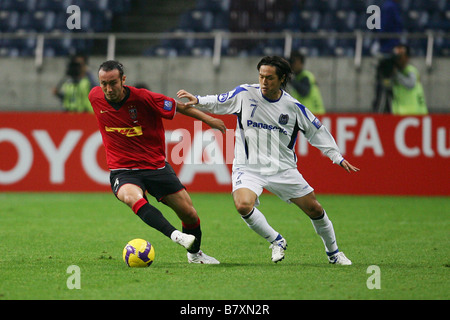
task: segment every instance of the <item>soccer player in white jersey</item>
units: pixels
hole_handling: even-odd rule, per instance
[[[273,193],[286,202],[295,204],[309,216],[316,232],[322,238],[330,264],[351,265],[351,261],[338,249],[333,225],[322,206],[317,200],[313,189],[305,180],[297,169],[295,149],[295,144],[299,131],[303,133],[310,143],[322,151],[332,162],[341,166],[348,172],[360,171],[343,158],[331,134],[308,109],[284,90],[292,74],[289,63],[283,58],[276,56],[266,56],[256,65],[259,72],[259,84],[241,85],[229,92],[218,95],[196,96],[184,90],[180,90],[177,94],[178,98],[188,98],[187,105],[195,106],[214,114],[235,114],[237,118],[237,126],[235,136],[235,153],[232,177],[234,202],[238,212],[251,229],[271,243],[272,261],[277,262],[284,258],[287,243],[281,234],[271,227],[262,212],[257,209],[259,198],[264,188]]]

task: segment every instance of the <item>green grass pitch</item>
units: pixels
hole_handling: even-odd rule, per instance
[[[328,264],[321,239],[316,235],[308,218],[293,205],[289,205],[270,194],[262,194],[260,208],[274,228],[289,241],[285,259],[277,264],[271,262],[269,244],[251,231],[239,217],[234,208],[230,194],[190,194],[202,221],[203,240],[202,250],[222,261],[220,265],[188,265],[185,250],[146,225],[110,193],[3,193],[0,197],[0,300],[31,299],[97,299],[242,300],[361,299],[450,299],[449,269],[450,263],[449,235],[450,209],[450,197],[317,196],[325,208],[335,227],[339,247],[353,262],[352,266],[337,266]],[[126,243],[133,238],[143,238],[155,245],[156,259],[151,267],[140,269],[128,268],[122,259],[122,250]],[[66,269],[72,264],[80,268],[80,289],[69,289],[66,282],[71,275]],[[367,269],[373,265],[379,267],[378,281],[380,288],[368,289],[367,282],[373,274]],[[175,226],[180,227],[180,223],[173,212],[162,204],[155,204]]]

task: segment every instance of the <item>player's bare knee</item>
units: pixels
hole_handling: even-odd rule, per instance
[[[189,223],[195,223],[197,222],[199,218],[197,212],[193,206],[190,206],[190,207],[187,212],[187,214],[186,216],[189,221]]]
[[[119,199],[131,208],[132,208],[135,203],[142,198],[130,193],[126,193],[124,194],[123,194],[121,199]]]
[[[196,209],[191,205],[186,205],[176,210],[176,212],[179,217],[184,223],[191,224],[195,224],[198,220],[199,218]]]
[[[317,201],[311,205],[306,212],[309,217],[313,219],[318,218],[323,215],[323,208]]]
[[[254,206],[254,203],[246,201],[235,201],[235,204],[236,208],[240,215],[244,216],[245,215],[246,215],[252,211]]]

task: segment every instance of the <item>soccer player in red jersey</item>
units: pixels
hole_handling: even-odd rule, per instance
[[[161,94],[124,85],[126,78],[124,74],[123,65],[117,61],[109,60],[100,65],[98,74],[100,86],[94,87],[89,94],[89,99],[97,119],[106,152],[107,163],[110,170],[110,180],[112,189],[117,198],[126,204],[146,223],[162,233],[187,249],[188,262],[192,263],[219,264],[218,260],[205,254],[200,250],[201,236],[200,220],[189,195],[179,180],[171,166],[165,159],[165,134],[162,119],[172,119],[175,115],[176,111],[204,122],[213,128],[225,132],[226,128],[222,120],[214,118],[192,107]],[[182,233],[166,220],[160,211],[149,203],[146,196],[146,192],[173,209],[182,222]]]

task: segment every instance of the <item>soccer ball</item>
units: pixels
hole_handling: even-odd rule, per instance
[[[123,259],[126,264],[130,267],[147,267],[151,265],[154,260],[155,256],[155,251],[153,246],[148,241],[141,239],[136,239],[129,241],[123,250]]]

